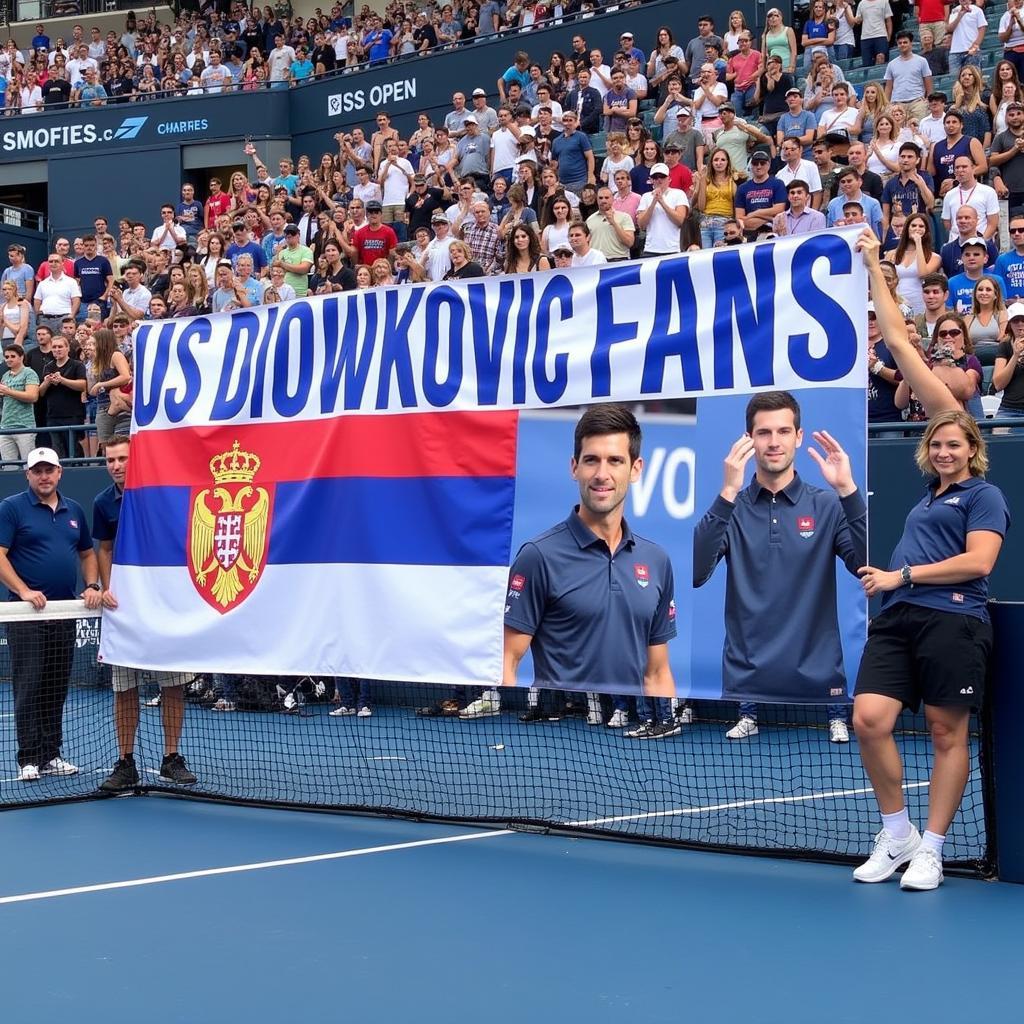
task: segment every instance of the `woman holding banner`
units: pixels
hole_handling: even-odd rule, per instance
[[[992,639],[987,610],[988,578],[996,563],[1009,522],[1005,499],[999,489],[983,480],[988,464],[985,442],[975,422],[910,347],[898,310],[885,288],[877,258],[878,242],[861,243],[871,278],[872,295],[887,344],[932,417],[916,453],[916,465],[930,480],[925,496],[911,512],[886,571],[868,565],[859,570],[867,596],[882,595],[882,612],[872,620],[855,690],[854,725],[883,821],[870,858],[853,872],[861,882],[883,882],[904,864],[909,864],[900,884],[906,890],[931,890],[943,883],[942,850],[945,834],[961,802],[969,772],[969,727],[971,711],[981,704]],[[892,733],[903,708],[917,709],[923,701],[935,758],[929,788],[929,816],[923,837],[910,821],[904,798],[902,762]]]

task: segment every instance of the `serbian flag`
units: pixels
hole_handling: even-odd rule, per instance
[[[141,430],[134,435],[115,548],[112,587],[120,608],[104,615],[101,657],[107,663],[175,671],[358,677],[471,684],[494,683],[500,679],[504,602],[512,532],[516,461],[516,412],[444,412],[388,415],[345,415],[328,419]]]

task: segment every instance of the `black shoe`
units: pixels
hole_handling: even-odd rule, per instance
[[[561,720],[561,715],[556,712],[546,712],[538,706],[529,709],[519,716],[519,721],[525,723],[550,722],[556,722]]]
[[[189,769],[185,760],[180,753],[174,753],[164,757],[161,766],[159,776],[161,781],[182,785],[191,785],[197,782],[197,777]]]
[[[682,732],[682,727],[680,723],[674,720],[667,722],[657,722],[650,731],[647,739],[661,739],[673,736],[678,735]]]
[[[457,717],[461,709],[458,701],[451,699],[447,699],[435,703],[429,706],[418,708],[416,714],[422,717]]]
[[[132,754],[118,760],[109,776],[99,787],[100,791],[110,793],[121,792],[132,789],[139,785],[140,779]]]

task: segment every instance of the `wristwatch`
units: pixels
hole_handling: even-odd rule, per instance
[[[103,590],[102,589],[99,583],[93,582],[94,583],[89,583],[85,585],[85,589],[89,589],[99,591]]]
[[[902,585],[913,585],[912,580],[912,572],[909,564],[904,564],[900,570],[900,574]]]

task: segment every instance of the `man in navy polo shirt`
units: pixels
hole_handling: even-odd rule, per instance
[[[29,602],[36,611],[42,611],[49,600],[75,599],[79,570],[85,582],[84,599],[87,608],[96,609],[102,603],[91,537],[82,507],[57,491],[62,471],[57,453],[48,448],[36,448],[26,457],[27,490],[0,501],[0,582],[8,588],[8,600]],[[41,775],[73,775],[79,768],[61,758],[62,720],[75,646],[76,624],[74,619],[33,621],[28,616],[24,621],[9,623],[7,631],[14,695],[20,781],[37,781]]]
[[[726,636],[723,658],[723,691],[735,694],[757,690],[781,681],[792,691],[807,692],[809,702],[847,694],[836,606],[835,557],[840,558],[855,578],[866,557],[867,509],[853,479],[848,455],[824,430],[813,435],[825,456],[812,448],[810,453],[833,492],[804,483],[792,465],[803,438],[799,405],[789,392],[777,391],[754,395],[746,409],[746,432],[732,447],[726,459],[723,488],[694,531],[693,586],[706,584],[723,557],[728,565],[725,608]],[[745,739],[758,733],[757,704],[740,703],[740,720],[726,735],[731,739]],[[842,705],[829,706],[830,740],[848,743],[847,708]],[[744,487],[744,471],[752,457],[757,467],[753,481]]]
[[[118,526],[130,451],[130,437],[114,436],[104,447],[106,466],[113,483],[93,499],[93,539],[98,541],[98,570],[102,593],[102,603],[105,608],[116,609],[118,604],[110,585],[113,549]],[[138,688],[141,673],[134,669],[113,665],[112,670],[114,697],[114,715],[119,751],[119,759],[110,775],[99,787],[102,792],[120,792],[137,786],[140,780],[133,753],[139,717]],[[159,774],[160,780],[189,786],[197,781],[178,749],[184,718],[184,681],[181,673],[149,672],[161,689],[160,705],[164,732],[164,755]]]
[[[624,518],[623,507],[630,484],[639,478],[644,462],[640,456],[641,430],[633,414],[619,405],[605,404],[589,407],[576,426],[572,474],[579,487],[580,502],[565,521],[523,545],[510,570],[505,619],[503,686],[515,686],[520,660],[532,650],[536,687],[614,690],[624,686],[645,697],[657,697],[657,719],[644,723],[633,733],[638,738],[662,738],[678,734],[681,726],[673,720],[670,700],[675,688],[668,656],[668,641],[676,635],[672,564],[663,549],[633,533]],[[495,699],[496,690],[480,699]]]

